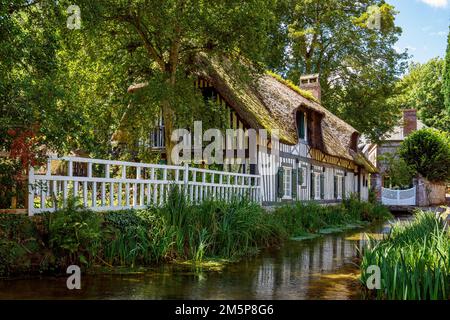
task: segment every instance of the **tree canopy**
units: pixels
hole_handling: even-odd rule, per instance
[[[448,114],[450,114],[450,26],[449,28],[449,33],[447,39],[447,48],[445,60],[444,80],[443,84],[442,93],[444,96],[446,109],[447,109]]]
[[[444,83],[444,60],[439,58],[435,58],[423,64],[413,63],[409,66],[409,71],[397,84],[397,94],[390,98],[390,103],[402,109],[417,109],[420,119],[428,126],[443,130],[450,132],[450,114],[445,107],[444,101],[445,99],[443,87]]]
[[[392,94],[394,81],[402,70],[405,54],[398,54],[393,47],[401,31],[394,23],[395,9],[380,0],[362,0],[357,6],[353,1],[329,0],[320,1],[302,0],[234,0],[214,1],[192,0],[78,0],[77,4],[81,10],[81,29],[69,29],[66,25],[69,15],[67,9],[73,2],[66,0],[11,0],[0,5],[0,99],[2,111],[0,117],[1,147],[8,150],[21,131],[32,128],[39,143],[64,154],[80,148],[94,156],[114,156],[111,138],[119,128],[126,128],[133,143],[146,136],[162,109],[166,127],[166,142],[175,126],[188,127],[196,120],[217,121],[221,117],[211,117],[206,111],[205,102],[192,85],[192,56],[201,51],[214,55],[241,55],[262,70],[267,67],[298,84],[300,74],[321,72],[324,105],[362,132],[374,138],[378,137],[395,124],[398,105],[386,103],[386,98]],[[381,20],[380,29],[370,28],[367,23],[372,5],[378,5]],[[136,94],[126,93],[129,84],[145,82],[149,85]]]
[[[274,22],[271,6],[273,1],[247,0],[206,1],[198,0],[142,0],[128,1],[114,0],[84,1],[80,0],[78,4],[83,9],[85,27],[97,30],[92,33],[95,38],[99,30],[108,29],[104,35],[112,42],[128,47],[132,54],[139,57],[135,60],[137,65],[129,66],[130,72],[134,73],[134,81],[152,82],[151,91],[159,93],[153,96],[157,99],[156,104],[162,108],[165,127],[166,154],[169,162],[174,143],[170,138],[177,121],[186,120],[182,115],[201,116],[191,111],[200,103],[193,98],[192,81],[188,81],[193,55],[200,51],[212,54],[233,54],[238,53],[255,62],[261,61],[264,53],[268,48],[268,31]]]
[[[415,131],[408,136],[403,142],[399,150],[399,153],[402,159],[413,169],[429,180],[437,182],[447,182],[450,178],[450,141],[448,133],[442,132],[438,130],[430,128]]]
[[[386,98],[392,94],[395,82],[404,70],[406,54],[397,52],[394,46],[402,30],[393,23],[396,13],[393,6],[387,4],[383,1],[373,0],[360,1],[356,4],[349,0],[325,0],[321,1],[301,0],[286,0],[282,9],[280,33],[285,35],[285,52],[278,64],[270,60],[271,67],[284,74],[295,83],[299,83],[300,74],[320,73],[321,77],[322,98],[324,106],[348,122],[361,132],[376,140],[397,122],[398,107],[387,103]],[[379,28],[371,28],[369,23],[374,7],[377,11],[375,19],[379,17]]]
[[[28,131],[40,116],[55,107],[56,98],[60,93],[59,88],[54,86],[57,69],[56,54],[58,47],[58,36],[54,28],[58,17],[50,6],[35,6],[32,2],[24,0],[14,0],[0,5],[0,113],[0,149],[11,143],[15,132],[11,131],[6,132],[10,129],[24,131]]]

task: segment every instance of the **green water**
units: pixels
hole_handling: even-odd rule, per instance
[[[365,242],[365,232],[376,237],[389,230],[389,224],[339,234],[327,235],[315,239],[300,241],[289,241],[278,249],[266,250],[256,257],[225,266],[221,271],[207,271],[186,266],[166,265],[135,274],[117,275],[81,275],[81,290],[67,290],[65,277],[47,277],[28,279],[0,280],[0,299],[357,299],[361,298],[358,279],[359,274],[358,259],[360,254],[358,249],[363,247]]]

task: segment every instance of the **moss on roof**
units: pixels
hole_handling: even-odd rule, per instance
[[[295,145],[299,142],[296,119],[296,112],[301,108],[321,115],[322,151],[327,154],[348,160],[355,161],[355,153],[351,148],[351,136],[358,131],[322,106],[311,93],[301,89],[291,82],[269,71],[261,73],[254,70],[244,62],[240,62],[226,57],[212,57],[203,53],[198,55],[197,60],[198,74],[211,82],[216,89],[228,103],[251,127],[256,129],[264,128],[270,133],[275,129],[279,129],[279,138],[281,142],[290,145]],[[248,69],[243,75],[241,69]]]
[[[271,71],[267,70],[266,73],[267,74],[271,76],[281,83],[285,85],[296,92],[304,97],[304,98],[320,103],[314,95],[310,92],[306,90],[301,89],[291,81],[286,79],[285,79],[279,75]]]

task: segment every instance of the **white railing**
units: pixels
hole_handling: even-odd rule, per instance
[[[73,157],[49,158],[44,172],[37,172],[31,167],[29,175],[29,198],[28,206],[30,215],[42,212],[53,211],[66,205],[69,198],[76,198],[84,207],[98,211],[146,208],[148,206],[160,206],[164,204],[172,187],[177,187],[184,191],[186,196],[191,203],[199,203],[206,199],[213,199],[229,201],[234,197],[246,197],[253,202],[261,202],[261,179],[259,175],[244,174],[194,168],[187,165],[181,166],[175,166],[128,162]],[[52,167],[53,162],[59,162],[59,166]]]
[[[382,188],[382,203],[386,205],[412,205],[412,206],[416,205],[416,187],[413,187],[413,188],[405,190],[396,190],[392,189]]]

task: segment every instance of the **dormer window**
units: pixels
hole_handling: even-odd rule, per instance
[[[297,111],[296,117],[298,133],[299,139],[304,140],[306,140],[306,124],[305,113],[301,111]]]

